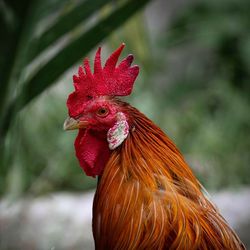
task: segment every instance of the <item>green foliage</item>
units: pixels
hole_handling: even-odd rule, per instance
[[[0,126],[1,144],[0,193],[18,195],[24,192],[36,194],[59,190],[81,190],[92,188],[96,181],[83,173],[75,157],[73,143],[77,132],[62,132],[62,123],[67,115],[65,100],[72,89],[71,78],[74,71],[69,69],[88,53],[104,39],[108,37],[109,47],[117,47],[121,41],[125,41],[129,51],[136,55],[137,64],[143,66],[133,94],[129,101],[161,126],[181,150],[203,184],[208,188],[219,188],[235,185],[250,184],[249,171],[250,155],[250,118],[249,114],[250,100],[250,38],[249,29],[250,25],[249,0],[191,1],[184,8],[180,8],[168,27],[166,32],[161,35],[161,44],[153,44],[156,39],[151,37],[146,27],[145,16],[137,15],[124,25],[125,21],[149,1],[126,1],[56,0],[12,1],[0,1],[0,26],[1,34],[6,34],[0,41],[0,81],[1,85],[0,98]],[[110,36],[117,27],[122,27]]]
[[[249,28],[250,24],[250,2],[243,0],[213,1],[200,1],[181,11],[172,23],[166,37],[167,50],[171,59],[171,52],[178,56],[177,64],[168,59],[170,79],[171,86],[161,90],[162,101],[167,101],[167,108],[164,113],[167,120],[160,122],[169,128],[169,134],[173,136],[204,183],[210,187],[223,187],[231,185],[250,184],[249,166],[250,158],[250,118],[249,113],[250,103],[250,42]]]
[[[70,67],[79,60],[102,40],[123,23],[138,10],[148,2],[148,0],[130,1],[126,1],[122,4],[115,4],[111,11],[101,19],[87,29],[84,20],[90,17],[104,5],[111,1],[91,1],[87,0],[78,2],[70,1],[62,1],[58,4],[57,2],[51,5],[45,1],[26,2],[18,11],[25,9],[24,13],[20,12],[20,20],[17,20],[18,27],[14,30],[15,38],[12,55],[7,57],[11,61],[7,71],[3,70],[1,72],[4,89],[1,100],[0,111],[6,115],[2,115],[1,134],[5,133],[13,116],[25,105],[47,88],[61,75]],[[8,105],[3,102],[7,100],[8,90],[12,87],[12,93],[16,90],[15,96],[11,95]],[[48,5],[41,16],[38,13],[42,4]],[[39,26],[41,22],[45,22],[47,29],[43,30],[39,32]],[[60,14],[55,13],[55,7],[57,3],[58,10]],[[54,51],[49,50],[49,46],[54,46]],[[57,14],[57,20],[52,16]],[[59,39],[64,40],[60,45]],[[9,42],[8,35],[5,42]],[[48,21],[51,16],[52,22]],[[6,64],[3,60],[2,65]],[[8,8],[14,7],[10,5]],[[22,13],[25,17],[21,17]]]
[[[0,194],[7,190],[17,194],[29,189],[45,190],[70,186],[74,188],[79,188],[79,178],[74,178],[69,186],[65,176],[70,175],[71,168],[62,168],[55,174],[56,169],[60,163],[55,160],[63,153],[63,149],[56,151],[50,144],[52,139],[58,140],[61,127],[61,123],[66,115],[64,105],[66,96],[60,99],[61,95],[56,96],[57,102],[52,98],[42,100],[49,103],[47,107],[43,102],[42,108],[35,103],[19,114],[22,109],[36,97],[50,87],[69,69],[116,29],[121,26],[134,14],[149,2],[149,0],[141,0],[135,1],[129,0],[121,1],[99,0],[95,1],[87,0],[53,0],[38,0],[32,1],[27,0],[23,1],[0,1],[0,29],[1,35],[0,51],[1,55],[0,64],[0,80],[1,84],[0,99],[0,159],[1,165]],[[61,148],[66,144],[72,147],[72,143],[63,141],[65,137],[58,141]],[[70,159],[65,159],[64,164],[73,164]],[[85,187],[87,188],[94,183],[87,181]],[[63,112],[63,117],[60,121],[60,127],[58,118]],[[41,188],[39,182],[47,185]],[[53,154],[59,154],[49,157],[54,149]],[[60,108],[54,108],[59,104],[60,100]],[[43,118],[35,114],[43,115]],[[78,174],[81,170],[77,168]]]

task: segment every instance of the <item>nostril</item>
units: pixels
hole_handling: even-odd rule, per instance
[[[80,114],[78,115],[73,118],[71,117],[73,119],[79,119],[84,115]]]

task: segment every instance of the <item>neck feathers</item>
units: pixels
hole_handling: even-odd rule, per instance
[[[97,250],[106,249],[244,249],[239,240],[210,202],[204,196],[201,191],[201,186],[184,160],[181,154],[176,147],[164,133],[146,117],[133,107],[127,106],[127,112],[130,118],[130,132],[127,138],[120,147],[113,151],[98,185],[94,201],[93,212],[93,231]]]
[[[185,181],[192,182],[194,186],[200,189],[200,185],[185,161],[180,152],[171,140],[165,135],[163,131],[144,115],[134,108],[130,106],[128,107],[130,120],[130,132],[128,137],[125,141],[120,149],[115,152],[111,157],[116,157],[117,153],[121,160],[121,170],[126,177],[142,181],[145,185],[149,185],[149,188],[158,189],[160,185],[163,189],[164,185],[161,179],[162,176],[169,181],[174,182],[182,182],[183,185]]]

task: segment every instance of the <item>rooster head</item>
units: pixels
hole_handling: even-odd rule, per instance
[[[139,72],[139,66],[131,66],[134,57],[130,54],[117,65],[117,62],[125,44],[121,44],[119,48],[110,55],[103,68],[101,64],[101,48],[97,49],[94,62],[94,72],[92,73],[90,67],[88,58],[84,59],[83,66],[78,67],[78,75],[73,75],[74,92],[69,95],[67,102],[69,117],[65,120],[64,127],[65,130],[79,129],[79,133],[76,139],[75,144],[76,155],[80,163],[87,175],[95,176],[100,175],[110,155],[110,151],[118,147],[128,135],[129,131],[128,119],[126,113],[115,97],[120,96],[126,96],[130,94],[132,90],[134,82]]]

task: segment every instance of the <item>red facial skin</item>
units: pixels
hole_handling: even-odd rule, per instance
[[[81,121],[87,122],[87,128],[80,128],[78,135],[75,141],[75,147],[76,155],[79,161],[80,165],[88,176],[94,177],[97,175],[101,175],[106,164],[110,156],[111,151],[108,146],[107,137],[107,133],[110,128],[113,127],[117,119],[117,112],[123,112],[122,107],[115,102],[111,99],[106,97],[98,97],[91,100],[84,104],[84,108],[83,112],[76,117],[73,117]],[[105,113],[102,111],[105,110]]]
[[[121,111],[121,107],[114,102],[113,102],[111,98],[105,97],[98,97],[89,101],[83,105],[83,110],[81,114],[79,114],[77,118],[81,121],[87,121],[88,125],[88,129],[92,129],[98,131],[106,131],[113,126],[116,121],[117,117],[116,118],[117,113]],[[102,113],[102,110],[106,110],[106,113]]]

